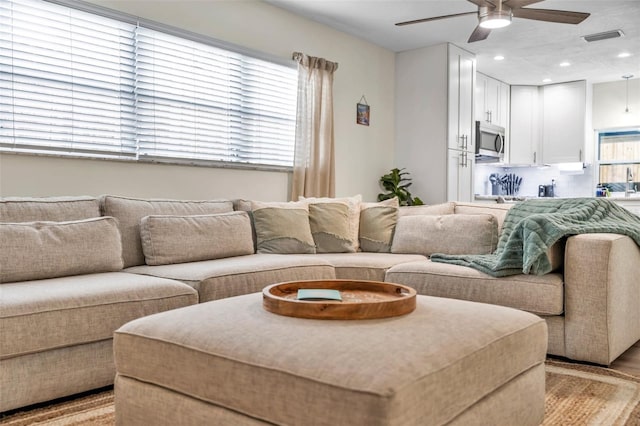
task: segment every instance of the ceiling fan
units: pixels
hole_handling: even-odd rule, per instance
[[[591,15],[587,13],[546,9],[537,9],[525,8],[525,6],[540,2],[545,0],[467,0],[479,7],[477,12],[467,12],[401,22],[394,25],[401,26],[460,16],[477,14],[479,22],[468,40],[469,43],[486,39],[490,33],[492,29],[504,27],[510,24],[512,17],[559,23],[578,24]]]

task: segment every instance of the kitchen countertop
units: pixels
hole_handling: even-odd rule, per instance
[[[474,201],[495,201],[499,203],[502,202],[513,202],[522,201],[530,199],[565,198],[593,198],[591,197],[548,197],[526,196],[493,195],[480,195],[476,194],[474,197]],[[640,195],[628,197],[620,196],[605,197],[612,201],[619,202],[623,202],[640,203]]]

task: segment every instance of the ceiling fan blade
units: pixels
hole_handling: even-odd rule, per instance
[[[468,38],[468,43],[479,41],[483,40],[487,38],[491,31],[491,30],[486,28],[480,27],[478,24],[470,36],[469,40]]]
[[[477,15],[477,12],[473,12],[459,13],[455,14],[439,16],[435,17],[419,19],[415,20],[408,21],[396,23],[395,25],[397,26],[401,26],[413,24],[426,22],[443,19],[467,15]]]
[[[501,1],[499,0],[467,0],[470,2],[480,7],[488,7],[492,8],[497,6],[495,3]],[[543,0],[538,0],[541,1]]]
[[[518,8],[512,10],[513,17],[528,19],[551,22],[573,24],[578,24],[591,15],[589,13],[575,12],[559,10]]]
[[[520,8],[526,6],[544,1],[545,0],[505,0],[504,2],[503,0],[503,5],[507,6],[512,9]]]

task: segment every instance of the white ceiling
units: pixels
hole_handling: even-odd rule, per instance
[[[591,82],[622,81],[622,75],[634,74],[634,78],[640,77],[640,0],[548,0],[528,6],[529,8],[557,9],[591,13],[590,17],[578,25],[552,23],[514,18],[511,26],[493,31],[485,41],[466,43],[477,22],[477,16],[471,15],[399,27],[394,23],[410,20],[449,14],[477,11],[477,6],[465,0],[264,0],[269,3],[397,52],[447,42],[451,42],[477,55],[477,70],[510,84],[523,84],[542,85],[545,77],[557,82],[585,79]],[[580,36],[619,29],[625,33],[624,37],[590,43],[586,43]],[[629,52],[631,57],[617,58],[620,52]],[[497,62],[492,58],[499,54],[506,58]],[[560,62],[569,61],[570,66],[560,67]]]

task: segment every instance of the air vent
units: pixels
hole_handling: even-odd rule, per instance
[[[622,30],[615,30],[599,33],[588,35],[581,37],[587,42],[591,42],[604,40],[614,38],[622,37],[624,34]]]

